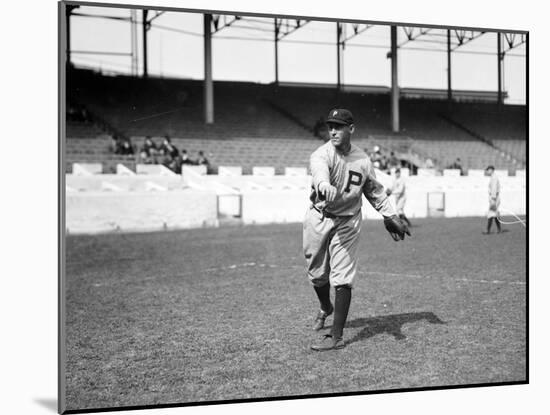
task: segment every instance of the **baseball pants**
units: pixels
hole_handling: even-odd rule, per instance
[[[357,270],[357,251],[362,219],[360,210],[352,216],[330,218],[325,216],[311,205],[306,212],[303,229],[303,250],[306,260],[309,280],[315,286],[324,286],[328,281],[332,286],[347,285],[352,286]]]

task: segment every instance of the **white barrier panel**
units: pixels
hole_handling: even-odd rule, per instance
[[[134,191],[143,191],[151,187],[150,182],[169,190],[183,189],[185,186],[179,175],[167,176],[134,175],[130,176],[114,174],[101,174],[103,175],[85,176],[66,175],[66,185],[78,191],[90,191],[111,190]]]
[[[444,169],[443,172],[443,176],[448,177],[460,177],[461,175],[461,171],[458,169]]]
[[[114,231],[138,231],[185,228],[193,228],[207,226],[217,226],[216,195],[210,192],[202,192],[194,190],[185,190],[170,192],[119,192],[115,193],[85,192],[66,194],[66,228],[69,233],[92,233]]]
[[[431,177],[436,176],[436,171],[435,169],[419,168],[417,171],[418,176],[427,177]]]
[[[177,174],[163,165],[157,164],[136,164],[136,170],[137,174],[153,175],[168,176],[174,176]]]
[[[241,176],[242,174],[242,167],[240,166],[219,166],[218,171],[218,175],[221,176]]]
[[[303,167],[285,167],[284,171],[284,175],[289,176],[307,176],[307,168]]]
[[[100,186],[101,190],[106,191],[112,191],[117,192],[124,191],[124,189],[120,186],[117,185],[111,182],[103,181],[102,181]]]
[[[497,169],[499,170],[495,170],[494,175],[500,178],[504,177],[508,177],[509,175],[509,174],[508,170],[503,170]]]
[[[116,166],[116,174],[118,175],[133,176],[137,174],[124,165],[120,163],[119,162]]]
[[[73,175],[84,176],[88,176],[96,174],[101,174],[103,170],[102,163],[73,163],[72,169]]]
[[[260,190],[258,191],[249,191],[243,192],[242,217],[243,223],[250,224],[299,222],[303,221],[307,208],[310,204],[308,197],[308,192],[301,190]]]
[[[519,169],[515,172],[516,177],[520,177],[524,178],[526,177],[526,173],[525,169]]]
[[[485,175],[485,170],[477,169],[469,169],[468,172],[468,177],[477,177],[475,178],[484,177]]]
[[[102,232],[120,229],[124,231],[180,228],[218,225],[217,215],[238,217],[240,213],[244,224],[302,222],[309,203],[309,187],[295,188],[282,186],[283,180],[297,180],[301,183],[302,179],[282,176],[253,178],[249,176],[234,178],[243,182],[236,188],[223,184],[232,182],[229,177],[216,180],[216,176],[202,176],[204,190],[184,188],[180,177],[98,175],[90,177],[66,175],[66,183],[68,191],[66,195],[67,227],[70,233],[91,232]],[[434,177],[412,177],[407,180],[407,199],[404,211],[409,218],[422,218],[428,216],[428,193],[445,193],[445,217],[468,216],[485,216],[488,208],[488,177],[478,179],[469,177],[450,178],[442,176]],[[517,215],[524,215],[526,211],[526,184],[524,178],[509,177],[501,179],[502,192],[501,199],[502,213],[511,212]],[[363,217],[369,219],[380,219],[381,215],[373,209],[367,201],[363,198]],[[257,190],[251,190],[245,179],[258,181]]]
[[[183,176],[187,171],[188,173],[193,172],[199,175],[206,175],[207,173],[207,166],[205,165],[182,165],[181,172]]]
[[[254,166],[252,169],[252,175],[257,176],[274,176],[275,174],[275,169],[274,167],[270,167]]]

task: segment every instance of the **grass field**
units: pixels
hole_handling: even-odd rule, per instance
[[[111,234],[91,236],[68,236],[66,261],[67,299],[67,409],[194,402],[421,387],[519,381],[526,381],[526,228],[513,224],[501,235],[482,235],[484,218],[417,220],[412,239],[395,244],[378,220],[364,222],[360,247],[360,273],[355,283],[345,336],[347,348],[321,353],[310,351],[309,344],[320,336],[310,329],[319,304],[307,279],[301,249],[301,224],[221,228],[139,234]]]

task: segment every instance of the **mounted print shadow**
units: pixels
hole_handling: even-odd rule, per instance
[[[59,412],[77,412],[300,398],[399,390],[527,383],[527,129],[527,31],[441,26],[234,12],[59,2],[60,167]],[[331,281],[322,303],[308,279],[308,266],[318,257]],[[335,306],[325,328],[313,330],[319,310]],[[327,348],[315,349],[335,325],[342,331]],[[378,315],[368,318],[381,297],[392,303]],[[350,300],[354,317],[346,321],[343,303]],[[317,230],[329,239],[325,247],[316,246]],[[327,378],[326,373],[339,373],[338,379]]]

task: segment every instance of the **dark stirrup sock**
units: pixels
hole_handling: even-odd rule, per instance
[[[332,306],[330,299],[330,283],[328,283],[321,287],[314,286],[315,291],[318,297],[322,311],[329,312]]]
[[[336,286],[335,305],[335,309],[333,326],[331,332],[333,339],[341,338],[343,335],[343,330],[346,322],[351,300],[351,287],[347,285]]]
[[[487,229],[487,233],[489,233],[491,229],[493,218],[491,217],[492,218],[488,218]]]

